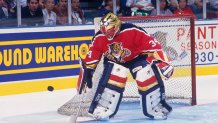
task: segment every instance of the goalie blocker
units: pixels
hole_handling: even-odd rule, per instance
[[[85,90],[86,85],[88,88],[92,88],[92,78],[94,71],[94,69],[88,68],[86,66],[85,62],[80,58],[79,57],[79,62],[81,67],[80,70],[79,76],[77,84],[77,92],[80,94],[82,94],[82,91]]]
[[[124,64],[118,64],[111,62],[106,61],[104,64],[104,68],[103,74],[101,78],[96,92],[90,107],[89,112],[90,115],[97,119],[104,120],[113,117],[117,113],[122,97],[125,86],[127,80],[128,70],[129,69],[138,86],[138,90],[141,97],[142,107],[144,115],[150,118],[155,119],[166,119],[169,113],[173,109],[166,103],[165,98],[165,91],[163,82],[157,68],[154,64],[151,65],[146,61],[144,56],[140,56],[132,61]]]

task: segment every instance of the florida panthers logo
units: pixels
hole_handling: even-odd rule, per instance
[[[105,54],[107,58],[113,61],[122,63],[125,61],[122,59],[130,55],[131,53],[131,51],[129,49],[125,48],[123,48],[121,43],[114,42],[114,43],[108,45],[109,49]]]

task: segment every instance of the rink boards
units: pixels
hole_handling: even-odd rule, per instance
[[[88,50],[94,31],[94,25],[86,25],[84,26],[72,26],[50,27],[25,28],[7,29],[0,29],[0,95],[18,94],[32,92],[47,91],[47,86],[53,86],[55,90],[61,89],[72,88],[76,87],[77,78],[79,71],[78,57],[84,58]],[[218,54],[217,47],[218,23],[214,20],[206,21],[196,21],[196,31],[195,35],[196,39],[196,59],[195,59],[197,66],[196,71],[197,75],[211,75],[218,74]],[[186,76],[189,74],[185,73],[181,74],[179,71],[187,69],[185,66],[176,66],[174,77]],[[176,32],[181,38],[185,38],[188,36],[188,32]],[[189,44],[185,44],[181,46],[189,51]],[[132,79],[128,80],[132,82]]]

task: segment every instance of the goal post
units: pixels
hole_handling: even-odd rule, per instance
[[[195,35],[194,20],[193,16],[189,15],[179,15],[177,16],[138,16],[124,17],[120,17],[123,23],[132,23],[142,28],[160,42],[163,49],[170,58],[175,69],[173,76],[169,79],[164,81],[167,101],[174,103],[185,103],[191,105],[196,105],[196,85],[195,62]],[[95,71],[93,79],[93,88],[83,95],[84,96],[82,99],[81,95],[75,95],[74,97],[59,108],[58,111],[60,114],[69,115],[76,114],[75,110],[78,111],[78,105],[82,102],[80,109],[79,116],[87,116],[87,111],[91,102],[97,87],[100,78],[103,70],[103,61],[101,60]],[[122,101],[128,102],[139,101],[139,95],[137,86],[133,79],[126,83],[126,85]],[[99,23],[100,19],[95,17],[94,21],[95,27],[95,31],[99,31]]]

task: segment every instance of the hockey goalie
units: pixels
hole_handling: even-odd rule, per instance
[[[118,17],[112,13],[109,13],[100,19],[100,30],[95,35],[92,40],[92,44],[86,57],[84,60],[85,68],[85,75],[83,76],[83,80],[88,88],[92,88],[94,81],[92,83],[92,78],[96,68],[101,58],[105,59],[103,63],[104,68],[95,93],[92,100],[88,110],[89,115],[98,120],[103,120],[108,119],[114,116],[117,112],[122,98],[126,83],[127,79],[127,75],[129,71],[137,84],[141,102],[142,110],[143,114],[147,117],[153,119],[157,119],[161,120],[166,119],[168,115],[172,110],[171,106],[165,101],[165,91],[164,84],[162,78],[166,78],[167,79],[172,76],[174,69],[172,65],[170,64],[170,60],[165,54],[161,48],[161,44],[151,36],[143,29],[132,24],[122,23]],[[79,90],[83,90],[85,86],[81,85],[79,86]]]

